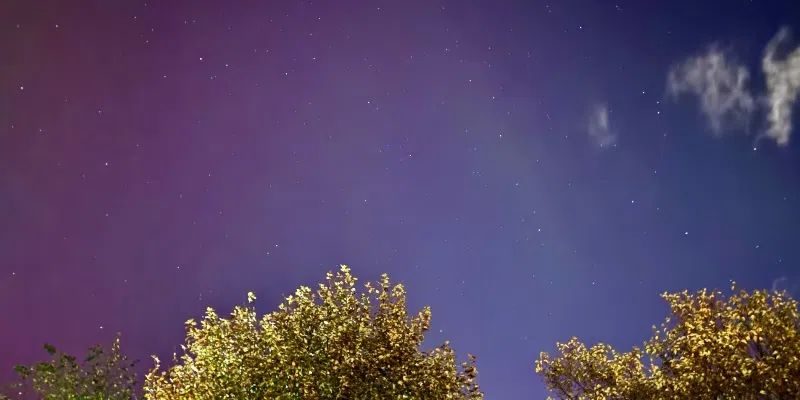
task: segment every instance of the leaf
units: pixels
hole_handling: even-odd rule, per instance
[[[48,354],[53,355],[56,353],[56,350],[54,346],[49,344],[44,344],[44,346],[43,346],[45,350]]]
[[[248,306],[236,306],[226,319],[210,309],[197,327],[187,331],[182,354],[171,367],[161,371],[158,359],[144,379],[144,397],[151,400],[274,399],[422,399],[426,398],[457,399],[482,399],[483,395],[475,379],[477,372],[472,355],[464,365],[457,364],[454,351],[446,345],[432,352],[421,349],[424,336],[430,325],[430,312],[427,307],[412,317],[406,309],[405,291],[401,285],[391,285],[388,275],[382,275],[379,283],[365,283],[363,293],[356,289],[357,279],[345,265],[339,271],[326,273],[326,282],[313,291],[308,287],[301,287],[283,301],[275,311],[259,317],[251,304],[255,296],[248,292]]]
[[[735,291],[728,297],[718,291],[702,290],[692,294],[686,292],[661,295],[670,305],[671,315],[666,318],[660,330],[654,327],[652,336],[645,344],[643,353],[635,348],[629,353],[619,353],[605,345],[586,346],[575,338],[563,345],[557,345],[559,354],[553,356],[543,352],[536,362],[536,372],[544,378],[546,385],[556,399],[685,399],[708,398],[752,399],[769,394],[770,398],[800,398],[800,336],[800,319],[797,302],[784,293],[776,295],[765,291]]]

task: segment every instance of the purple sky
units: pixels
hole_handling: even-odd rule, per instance
[[[780,28],[800,19],[800,5],[743,1],[572,1],[546,2],[409,0],[271,1],[193,1],[7,0],[0,4],[0,317],[0,380],[9,378],[12,364],[41,360],[43,342],[77,353],[122,331],[124,352],[150,366],[149,354],[168,355],[183,339],[183,322],[211,305],[224,314],[254,290],[260,311],[273,311],[284,295],[322,280],[325,272],[345,263],[364,281],[386,273],[407,286],[411,310],[433,306],[432,346],[449,338],[459,354],[476,353],[486,398],[542,398],[544,388],[532,368],[538,353],[576,335],[588,342],[604,341],[625,348],[643,342],[667,314],[659,292],[726,286],[734,278],[749,288],[796,287],[800,281],[800,148],[795,140],[781,146],[776,139],[790,131],[768,122],[770,81],[762,71],[763,55]],[[737,62],[750,73],[742,93],[728,91],[700,106],[737,71]],[[786,70],[790,59],[797,43],[786,39],[775,59]],[[727,65],[702,63],[724,53]]]

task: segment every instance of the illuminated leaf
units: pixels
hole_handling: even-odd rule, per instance
[[[721,292],[703,290],[693,294],[686,292],[661,295],[670,305],[671,313],[660,329],[654,329],[653,337],[643,345],[643,349],[635,348],[630,353],[616,353],[609,345],[599,344],[589,348],[575,338],[564,344],[557,344],[558,356],[542,353],[536,363],[536,372],[542,376],[548,388],[557,399],[585,400],[616,399],[690,400],[703,399],[800,399],[800,327],[799,304],[785,293],[737,291],[734,283],[732,295],[726,298]]]
[[[365,293],[358,293],[355,278],[348,267],[342,266],[338,273],[327,273],[326,280],[316,291],[302,286],[280,304],[277,311],[258,317],[252,303],[256,296],[249,292],[246,306],[236,306],[228,318],[221,317],[209,308],[200,324],[186,323],[187,335],[183,354],[174,356],[174,366],[162,371],[158,358],[145,378],[144,395],[149,400],[276,399],[328,400],[336,399],[483,399],[476,380],[475,356],[459,366],[454,353],[447,343],[431,351],[422,351],[420,347],[430,323],[430,309],[426,307],[413,318],[407,314],[405,291],[401,285],[391,286],[388,275],[382,275],[380,282],[364,285]]]

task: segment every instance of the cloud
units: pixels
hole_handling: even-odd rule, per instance
[[[762,69],[766,79],[767,91],[766,101],[768,106],[767,119],[768,127],[765,133],[767,137],[775,140],[778,145],[784,146],[788,144],[792,128],[792,109],[800,94],[800,45],[782,59],[778,59],[776,54],[779,46],[787,42],[790,37],[790,30],[784,27],[773,37],[764,50],[762,61]]]
[[[610,112],[606,104],[600,104],[593,108],[589,118],[588,127],[588,132],[591,139],[599,146],[605,148],[612,146],[617,141],[617,136],[610,128]]]
[[[771,292],[779,292],[786,291],[790,296],[795,297],[800,289],[800,284],[798,284],[798,277],[782,276],[773,280],[771,288]]]
[[[712,45],[705,54],[692,57],[679,64],[673,65],[668,72],[667,87],[669,93],[676,99],[684,94],[695,95],[698,99],[701,110],[705,116],[712,132],[717,135],[721,135],[726,128],[747,128],[752,113],[755,109],[755,102],[746,87],[749,79],[749,72],[746,67],[736,62],[730,54]]]
[[[773,280],[771,287],[771,292],[776,292],[786,290],[786,285],[788,281],[788,277],[782,276]]]

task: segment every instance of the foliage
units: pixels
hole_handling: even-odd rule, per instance
[[[800,317],[797,303],[786,292],[772,293],[765,290],[748,293],[733,286],[733,294],[727,298],[720,291],[691,293],[662,294],[671,307],[671,315],[659,329],[653,326],[654,336],[642,347],[627,353],[619,353],[604,343],[588,348],[576,338],[557,345],[560,355],[552,358],[544,351],[536,363],[536,372],[542,376],[549,390],[559,399],[675,399],[800,399]]]
[[[49,362],[43,362],[29,366],[20,365],[13,367],[22,380],[12,386],[17,396],[23,397],[35,394],[37,398],[48,400],[129,400],[133,397],[136,380],[134,369],[136,362],[131,362],[124,356],[120,354],[120,341],[118,336],[108,353],[99,345],[89,349],[88,354],[83,363],[79,364],[75,357],[59,352],[51,345],[46,344],[44,348],[53,359]],[[0,399],[10,399],[8,397],[0,395]]]
[[[366,292],[357,295],[355,285],[357,280],[345,265],[338,274],[327,273],[327,284],[321,284],[316,292],[302,286],[280,306],[278,311],[265,315],[259,320],[252,305],[255,296],[249,292],[247,305],[236,307],[227,320],[209,307],[199,326],[193,319],[186,322],[187,336],[182,356],[173,355],[175,365],[161,372],[159,359],[154,356],[155,366],[145,377],[144,397],[152,400],[271,399],[483,399],[476,381],[477,372],[472,354],[467,362],[457,365],[454,353],[447,343],[431,351],[423,352],[419,350],[425,332],[429,329],[431,313],[427,307],[411,319],[407,313],[405,293],[402,285],[391,286],[386,274],[376,286],[365,283]]]

